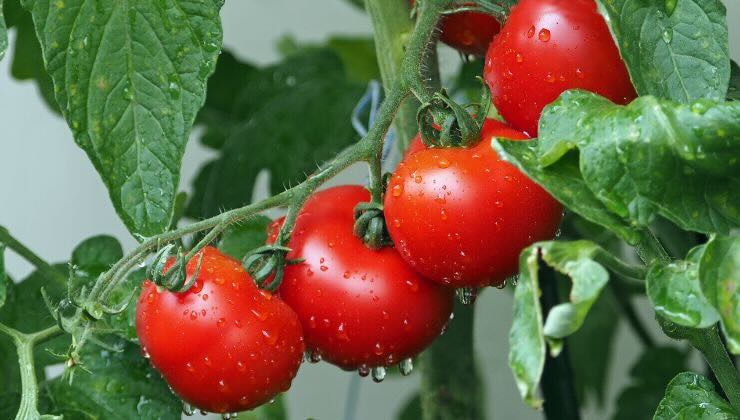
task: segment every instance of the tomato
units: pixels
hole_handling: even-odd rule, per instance
[[[491,15],[486,13],[474,12],[460,12],[442,18],[440,24],[440,39],[448,45],[466,54],[481,56],[485,55],[489,45],[500,29],[500,23]],[[414,1],[411,0],[411,3],[413,7]]]
[[[598,13],[594,0],[521,0],[512,10],[500,33],[491,44],[486,57],[484,77],[491,91],[493,103],[498,111],[512,126],[533,136],[537,136],[537,126],[542,109],[557,98],[565,90],[577,88],[587,90],[606,97],[616,103],[625,104],[637,97],[627,71],[603,17]]]
[[[304,349],[302,330],[296,315],[284,302],[265,291],[259,290],[238,261],[234,260],[211,247],[205,247],[198,277],[192,287],[183,293],[160,290],[150,281],[145,281],[138,302],[136,312],[136,329],[143,351],[173,389],[182,399],[201,409],[220,413],[243,411],[259,406],[289,388],[302,360]],[[197,264],[198,256],[187,264],[187,274],[192,276]]]
[[[406,265],[395,249],[388,247],[376,251],[368,248],[353,233],[353,209],[358,203],[370,201],[368,190],[360,186],[341,186],[324,190],[311,196],[298,216],[289,246],[293,250],[287,255],[288,259],[304,258],[304,262],[286,267],[283,283],[278,290],[281,298],[294,309],[303,325],[307,347],[332,363],[346,369],[358,369],[366,373],[370,367],[386,366],[416,355],[440,335],[450,316],[453,305],[453,291],[423,279]]]
[[[499,159],[490,145],[492,137],[526,139],[526,135],[490,118],[484,124],[480,143],[470,148],[436,148],[421,150],[407,156],[399,165],[392,177],[385,198],[385,216],[390,235],[401,255],[422,276],[440,283],[457,287],[480,287],[500,284],[509,276],[517,272],[519,254],[522,249],[536,241],[549,239],[554,236],[561,217],[562,207],[549,194],[510,164]]]

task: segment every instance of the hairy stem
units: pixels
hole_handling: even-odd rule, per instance
[[[740,377],[737,369],[730,358],[720,337],[718,332],[718,328],[715,326],[707,329],[699,329],[693,334],[689,338],[690,343],[696,348],[701,351],[716,377],[733,408],[740,413]]]
[[[35,345],[52,338],[63,333],[61,329],[55,325],[46,329],[30,334],[25,334],[4,325],[0,323],[0,332],[4,333],[10,337],[16,347],[18,357],[22,391],[21,400],[19,410],[16,416],[16,420],[21,420],[36,419],[41,418],[37,407],[38,399],[38,386],[36,377],[34,356],[33,351]]]
[[[36,267],[41,273],[49,279],[66,284],[67,280],[66,276],[61,273],[19,241],[11,235],[7,229],[1,226],[0,227],[0,243],[2,243]]]
[[[474,305],[464,305],[456,302],[454,319],[450,323],[446,332],[440,337],[425,351],[420,355],[419,359],[422,376],[421,395],[423,420],[485,419],[483,404],[483,385],[474,356],[473,339],[474,327]]]

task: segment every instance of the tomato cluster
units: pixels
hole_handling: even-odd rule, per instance
[[[399,362],[407,372],[411,359],[440,336],[452,314],[454,289],[499,286],[516,273],[519,251],[534,242],[554,237],[563,208],[544,190],[498,156],[490,145],[495,137],[527,142],[536,132],[541,109],[568,88],[587,89],[624,104],[636,96],[626,70],[602,17],[598,14],[594,0],[520,0],[501,29],[494,17],[476,12],[464,12],[444,17],[440,28],[442,40],[471,55],[487,52],[484,73],[495,106],[510,125],[491,119],[485,121],[478,141],[466,147],[425,147],[418,135],[386,185],[382,214],[393,245],[373,251],[354,232],[356,205],[371,201],[370,193],[361,186],[338,186],[313,194],[300,209],[287,244],[286,266],[276,294],[259,289],[240,263],[208,246],[187,265],[187,276],[197,275],[192,287],[184,293],[166,291],[146,281],[137,305],[136,328],[144,353],[182,399],[200,408],[216,412],[240,411],[254,408],[289,388],[306,350],[313,361],[324,360],[366,376],[374,368],[381,380],[385,367]],[[268,229],[268,244],[275,241],[284,221],[278,218]]]

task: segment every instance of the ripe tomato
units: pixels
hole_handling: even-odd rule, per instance
[[[304,346],[301,327],[295,314],[284,302],[265,291],[259,290],[238,261],[231,259],[212,247],[203,249],[203,259],[198,278],[190,289],[183,293],[160,291],[150,280],[144,283],[137,305],[136,316],[136,330],[144,352],[178,395],[186,401],[204,410],[223,413],[248,410],[267,402],[277,394],[288,389],[302,361]],[[187,264],[187,273],[191,277],[197,265],[198,256]]]
[[[440,39],[448,45],[466,54],[481,56],[485,55],[489,45],[500,29],[500,24],[493,16],[486,13],[474,12],[460,12],[442,18],[440,24]],[[411,0],[411,3],[413,7],[414,1]]]
[[[602,95],[619,104],[626,104],[636,97],[627,70],[602,16],[598,13],[594,0],[521,0],[512,10],[500,33],[491,44],[486,57],[484,76],[492,94],[492,101],[499,113],[514,127],[520,129],[533,136],[537,136],[537,126],[542,109],[566,90],[580,88]]]
[[[401,256],[421,275],[432,280],[457,287],[480,287],[500,284],[509,276],[517,272],[519,254],[522,249],[536,241],[552,238],[560,221],[562,208],[548,193],[507,162],[500,160],[490,145],[492,137],[526,139],[525,135],[497,121],[488,119],[484,124],[480,143],[470,148],[437,148],[420,150],[407,156],[399,165],[390,182],[385,199],[385,217],[390,234]]]
[[[371,367],[386,366],[416,355],[431,343],[441,333],[449,318],[453,305],[453,291],[423,279],[406,265],[395,249],[386,247],[376,251],[369,249],[353,233],[353,209],[358,203],[370,201],[368,190],[360,186],[340,186],[321,191],[310,197],[298,217],[289,246],[292,250],[287,259],[304,258],[305,262],[288,266],[279,292],[282,299],[296,311],[304,329],[306,345],[325,359],[345,369],[358,369],[365,372]]]

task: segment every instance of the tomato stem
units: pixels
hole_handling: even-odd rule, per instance
[[[702,353],[711,368],[733,408],[740,413],[740,376],[736,367],[732,362],[720,337],[716,324],[714,327],[703,329],[696,329],[688,338],[689,342]]]
[[[38,401],[38,385],[35,370],[35,363],[33,351],[35,345],[57,336],[64,332],[56,325],[34,333],[28,334],[23,333],[0,323],[0,332],[4,333],[12,339],[17,351],[21,381],[22,392],[20,405],[15,420],[36,419],[41,418],[37,405]]]

